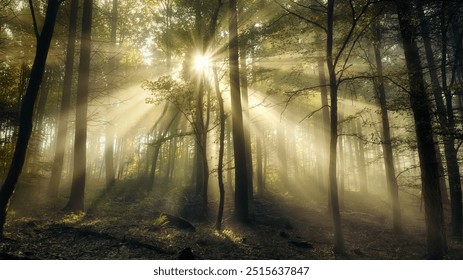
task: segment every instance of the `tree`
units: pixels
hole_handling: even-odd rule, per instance
[[[114,125],[111,120],[107,120],[105,131],[105,164],[106,186],[108,189],[115,185],[114,155]],[[117,50],[117,34],[118,12],[118,0],[113,0],[111,19],[110,42],[112,50]],[[113,83],[115,83],[114,75],[117,68],[117,59],[118,55],[114,52],[113,52],[113,56],[109,59],[108,66],[109,70],[108,73],[112,77],[108,79]]]
[[[66,139],[68,123],[68,118],[71,105],[71,97],[74,66],[74,60],[75,52],[78,4],[78,0],[72,0],[70,4],[70,13],[67,45],[65,65],[65,70],[63,86],[63,94],[62,94],[57,132],[57,137],[54,158],[52,168],[51,176],[48,187],[49,197],[57,197],[61,179],[64,159]]]
[[[48,2],[44,24],[37,41],[36,53],[33,65],[31,71],[30,77],[26,92],[22,100],[20,116],[20,126],[18,136],[16,143],[15,150],[8,174],[0,190],[0,238],[3,238],[3,234],[9,202],[14,192],[21,171],[24,164],[27,148],[32,131],[33,117],[33,112],[39,89],[44,73],[46,62],[55,25],[57,15],[61,1],[59,0],[49,0]]]
[[[86,170],[87,120],[89,84],[90,68],[91,44],[92,15],[93,5],[93,0],[85,0],[83,5],[82,26],[78,82],[77,89],[76,112],[76,127],[74,145],[74,166],[70,197],[68,202],[64,209],[71,212],[80,212],[84,211],[84,200],[86,180]]]
[[[436,155],[430,111],[429,98],[426,93],[421,63],[414,22],[415,19],[413,9],[412,2],[404,1],[396,1],[400,29],[405,57],[409,84],[409,96],[414,118],[416,135],[420,164],[423,196],[424,200],[427,236],[427,247],[428,257],[434,259],[441,259],[444,255],[447,248],[441,195],[438,174],[434,171],[438,170]]]
[[[239,63],[239,50],[237,24],[237,0],[230,0],[228,8],[229,18],[229,55],[230,87],[232,114],[232,124],[233,146],[235,169],[235,215],[238,220],[242,222],[248,222],[248,192],[247,165],[246,160],[244,132],[243,123],[243,116],[241,102],[240,84]]]
[[[382,30],[378,19],[372,26],[373,38],[373,46],[374,50],[377,80],[375,78],[376,95],[376,99],[380,107],[381,123],[381,138],[387,183],[392,204],[393,220],[393,230],[397,232],[402,232],[401,214],[398,189],[398,184],[393,159],[393,153],[389,120],[386,99],[386,91],[384,83],[382,59],[381,52]]]
[[[218,178],[219,192],[219,205],[217,218],[215,226],[217,230],[221,230],[224,209],[225,197],[225,189],[223,179],[223,164],[225,144],[225,125],[226,117],[225,112],[222,95],[220,88],[218,76],[216,68],[214,71],[214,85],[218,104],[219,108],[219,149],[217,173]]]
[[[446,87],[445,92],[439,82],[438,68],[435,61],[433,48],[431,41],[431,34],[428,22],[426,20],[421,1],[417,1],[416,10],[421,20],[420,27],[421,36],[424,44],[426,60],[428,65],[431,87],[437,111],[437,117],[440,128],[442,132],[443,143],[448,175],[448,181],[450,189],[451,207],[452,235],[457,238],[462,238],[463,217],[462,202],[461,180],[458,159],[458,154],[455,145],[455,136],[456,132],[455,125],[455,120],[452,103],[452,97]],[[445,96],[445,104],[442,92]]]

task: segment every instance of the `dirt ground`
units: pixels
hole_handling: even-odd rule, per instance
[[[47,259],[51,260],[72,259],[111,259],[295,259],[325,260],[334,259],[376,259],[383,260],[426,259],[426,249],[423,217],[418,205],[412,210],[403,212],[404,231],[399,234],[392,233],[387,203],[375,196],[361,197],[356,193],[346,193],[343,200],[342,211],[342,223],[347,255],[335,255],[332,251],[333,237],[331,219],[325,207],[315,201],[320,200],[309,196],[297,199],[293,197],[278,195],[268,195],[263,198],[256,198],[250,206],[250,224],[242,225],[234,222],[231,218],[231,206],[227,207],[222,231],[215,230],[213,224],[215,212],[211,210],[210,221],[199,220],[187,217],[180,218],[182,212],[170,213],[164,210],[169,209],[165,198],[135,199],[122,195],[109,196],[86,213],[79,215],[62,213],[52,206],[28,204],[25,208],[24,199],[33,199],[21,197],[23,207],[12,207],[10,211],[5,229],[5,239],[0,242],[0,259]],[[448,239],[449,249],[446,259],[463,259],[463,243]]]

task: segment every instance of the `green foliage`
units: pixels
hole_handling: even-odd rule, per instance
[[[163,76],[154,81],[147,81],[141,86],[146,90],[151,91],[151,96],[146,99],[146,103],[158,105],[166,101],[170,102],[183,111],[188,111],[192,109],[194,98],[194,92],[193,87],[191,83],[184,82],[171,76],[167,75],[168,76]]]
[[[220,231],[215,231],[214,234],[215,235],[224,239],[226,239],[231,241],[234,243],[241,243],[243,242],[243,238],[239,236],[231,230],[230,229],[226,229],[219,232]]]
[[[168,217],[164,214],[160,214],[153,222],[153,225],[155,229],[161,229],[167,226],[169,223]]]

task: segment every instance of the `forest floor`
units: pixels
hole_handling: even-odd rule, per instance
[[[147,199],[138,199],[116,192],[105,197],[100,203],[82,215],[66,214],[55,210],[52,206],[36,205],[32,203],[24,203],[25,200],[37,201],[32,194],[28,197],[17,195],[7,219],[5,230],[5,239],[0,242],[0,259],[159,259],[312,259],[316,260],[339,259],[376,259],[381,260],[400,259],[426,259],[426,251],[424,225],[423,219],[416,218],[414,211],[420,211],[419,206],[413,211],[403,211],[404,231],[396,235],[391,229],[391,223],[386,212],[388,208],[387,204],[378,197],[371,195],[366,198],[356,193],[346,192],[341,212],[344,238],[347,253],[339,257],[332,252],[333,236],[331,219],[326,210],[314,197],[297,198],[275,194],[253,200],[250,209],[251,217],[249,225],[241,225],[226,217],[222,231],[215,231],[212,220],[207,222],[194,219],[180,218],[180,211],[171,215],[166,210],[172,201],[161,195]],[[463,243],[449,239],[449,249],[446,259],[463,259]],[[225,213],[231,214],[231,206],[228,206]]]

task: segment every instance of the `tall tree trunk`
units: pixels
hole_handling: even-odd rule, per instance
[[[79,72],[77,90],[75,131],[74,150],[74,166],[70,197],[68,202],[64,209],[65,211],[76,212],[76,213],[84,211],[84,202],[86,179],[86,160],[87,128],[87,119],[88,103],[90,68],[91,44],[92,13],[93,7],[93,0],[85,0],[83,5],[82,26],[81,42],[79,66]]]
[[[237,18],[237,0],[229,0],[228,13],[229,11],[229,57],[230,79],[231,109],[232,107],[232,123],[233,145],[235,168],[235,215],[238,220],[242,222],[248,222],[248,192],[247,165],[246,160],[244,132],[243,123],[243,113],[241,103],[239,64],[239,59],[238,50],[239,46],[238,41]]]
[[[281,186],[281,187],[289,189],[290,185],[289,184],[289,176],[287,168],[288,159],[287,155],[286,142],[286,122],[284,118],[282,118],[278,125],[277,132],[277,145],[278,167],[278,174]]]
[[[68,31],[68,38],[66,56],[64,81],[63,84],[63,93],[60,106],[59,118],[55,152],[50,181],[48,187],[48,196],[55,199],[58,195],[61,179],[64,160],[66,142],[68,127],[68,118],[71,105],[72,84],[74,68],[74,61],[76,41],[77,16],[78,10],[78,0],[72,0],[71,2],[69,30]]]
[[[423,20],[425,16],[421,2],[417,1],[417,7],[418,15],[423,19],[420,25],[431,81],[431,85],[436,105],[438,121],[443,135],[444,152],[447,166],[449,188],[450,188],[451,209],[452,233],[455,238],[462,238],[463,215],[462,202],[461,180],[456,148],[455,147],[455,124],[452,101],[452,97],[448,89],[447,84],[446,73],[443,77],[444,88],[439,83],[439,79],[430,37],[430,32],[428,24]],[[444,92],[446,99],[445,105],[442,93]],[[441,35],[446,37],[446,32]]]
[[[334,230],[334,245],[333,249],[336,254],[341,254],[345,252],[341,221],[338,193],[338,185],[336,176],[337,162],[337,150],[338,128],[338,109],[337,94],[338,88],[336,72],[333,55],[334,19],[334,6],[335,0],[328,0],[327,21],[327,43],[326,47],[327,59],[327,63],[329,75],[330,95],[330,130],[329,163],[329,177],[331,213],[332,214]]]
[[[214,70],[214,82],[217,100],[219,107],[219,125],[220,123],[219,132],[219,147],[218,164],[217,171],[219,190],[219,202],[218,213],[216,222],[215,227],[219,231],[222,227],[222,222],[224,209],[225,195],[225,190],[223,178],[223,165],[225,142],[225,123],[226,119],[223,101],[222,94],[220,90],[219,82],[216,68]]]
[[[251,125],[250,120],[248,89],[248,78],[246,56],[247,48],[246,43],[244,40],[240,45],[239,56],[240,54],[240,67],[241,97],[243,113],[244,136],[245,140],[245,146],[247,169],[248,189],[248,193],[249,199],[253,199],[253,177],[252,150],[250,130]]]
[[[362,140],[361,139],[357,139],[356,143],[354,144],[357,151],[358,171],[359,176],[360,192],[364,194],[368,193],[368,182],[366,165],[364,144]],[[355,122],[355,129],[357,134],[360,135],[362,134],[361,122],[359,118],[357,118]]]
[[[381,27],[378,22],[373,25],[374,44],[373,44],[375,56],[376,68],[376,73],[378,77],[375,82],[377,95],[376,99],[379,104],[381,117],[382,128],[381,132],[383,155],[388,188],[392,206],[393,230],[398,233],[402,231],[401,212],[399,199],[398,184],[395,172],[394,164],[389,121],[386,99],[386,92],[384,84],[381,51]]]
[[[401,32],[410,88],[409,96],[414,117],[417,142],[420,165],[422,185],[422,191],[424,200],[427,234],[427,247],[428,257],[434,259],[441,259],[444,255],[447,249],[443,211],[441,194],[439,186],[439,178],[436,172],[437,168],[436,149],[433,139],[432,121],[431,121],[429,100],[425,88],[418,46],[416,40],[416,35],[414,26],[413,9],[411,3],[407,1],[396,1],[400,28]]]
[[[320,161],[318,165],[320,169],[320,177],[323,179],[320,179],[319,188],[321,191],[324,187],[328,186],[328,182],[325,178],[324,174],[328,168],[328,158],[325,156],[328,154],[329,144],[329,138],[330,114],[329,109],[328,98],[327,81],[325,73],[325,67],[326,59],[322,57],[317,59],[318,67],[318,75],[320,87],[321,97],[322,113],[322,122],[323,140],[320,145],[321,145],[321,151],[318,155]]]
[[[114,158],[114,124],[111,123],[112,120],[107,120],[105,131],[105,156],[104,154],[105,162],[106,188],[108,189],[115,185],[116,181],[115,177]],[[115,52],[117,48],[117,33],[118,11],[118,0],[113,0],[112,12],[111,19],[111,24],[110,37],[111,47],[113,51],[112,56],[109,60],[108,65],[109,68],[108,75],[110,75],[109,79],[112,83],[112,85],[108,85],[111,91],[111,86],[115,86],[116,80],[114,77],[117,67],[117,58],[118,56]],[[112,104],[107,106],[112,107]]]
[[[198,82],[199,84],[197,90],[197,98],[195,118],[196,147],[195,153],[196,171],[196,193],[198,197],[201,196],[204,186],[205,182],[204,171],[204,160],[203,158],[204,154],[203,150],[206,148],[203,142],[205,131],[204,126],[203,112],[204,88],[203,77],[200,77]]]
[[[69,24],[67,45],[65,65],[65,71],[63,85],[63,92],[61,100],[59,116],[58,127],[55,152],[52,167],[51,176],[48,187],[48,194],[50,198],[56,198],[59,192],[59,188],[61,181],[64,159],[67,134],[68,130],[68,118],[71,105],[72,84],[74,69],[74,63],[76,40],[77,19],[78,7],[78,0],[72,0],[70,4],[70,17]]]
[[[20,118],[20,126],[16,143],[15,150],[7,176],[0,190],[0,239],[3,239],[4,228],[9,202],[15,190],[16,184],[24,164],[27,148],[32,131],[33,121],[33,112],[39,89],[42,79],[54,29],[59,6],[62,1],[56,0],[49,0],[44,23],[41,34],[37,42],[36,53],[27,89],[21,103]]]
[[[263,167],[263,154],[262,150],[263,134],[259,129],[256,135],[256,161],[257,165],[256,168],[257,186],[257,190],[258,196],[262,198],[264,194],[264,188]]]

